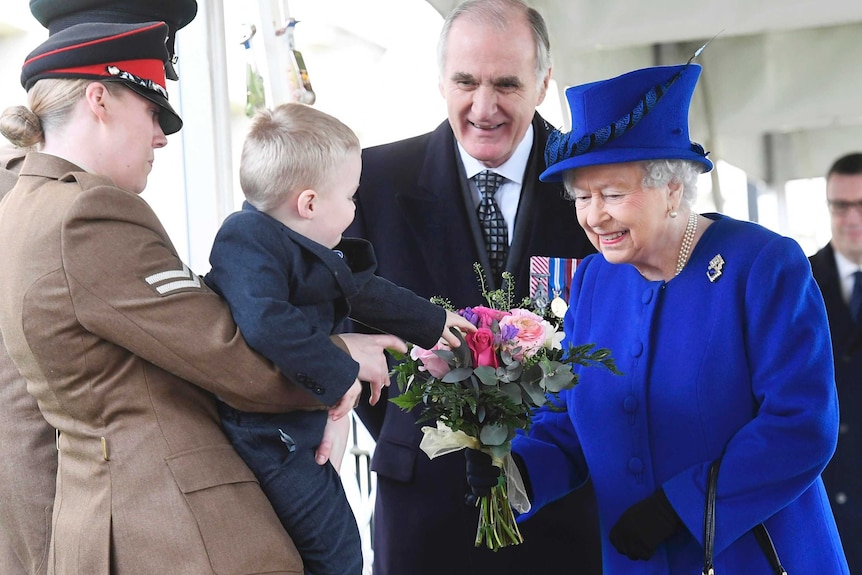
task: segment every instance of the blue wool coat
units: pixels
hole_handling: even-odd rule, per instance
[[[540,410],[528,435],[515,438],[514,449],[525,461],[537,507],[575,488],[590,473],[598,499],[605,575],[689,575],[700,572],[703,560],[702,527],[707,471],[711,462],[724,454],[717,488],[716,573],[763,575],[771,571],[750,530],[764,520],[786,569],[792,574],[847,574],[848,570],[820,475],[835,449],[838,427],[838,409],[827,319],[822,298],[800,246],[759,226],[711,214],[714,223],[706,229],[683,272],[671,281],[647,281],[630,265],[611,265],[600,255],[588,257],[577,269],[565,324],[568,343],[594,342],[610,349],[623,376],[615,376],[600,368],[583,369],[580,384],[562,396],[565,411]],[[616,551],[607,538],[611,528],[628,507],[655,492],[661,487],[686,527],[669,539],[649,561],[631,561]],[[710,261],[719,254],[725,262],[722,273],[713,283],[706,277]]]

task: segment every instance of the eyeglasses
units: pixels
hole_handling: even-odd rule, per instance
[[[830,211],[834,215],[847,215],[852,208],[854,208],[862,214],[862,200],[853,201],[837,200],[826,200]]]

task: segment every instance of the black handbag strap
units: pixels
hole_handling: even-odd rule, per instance
[[[714,575],[714,565],[713,560],[715,529],[715,504],[718,474],[721,458],[712,463],[709,469],[706,498],[706,504],[704,516],[704,560],[703,575]],[[754,527],[753,532],[758,543],[769,562],[775,575],[787,575],[786,571],[782,565],[770,536],[764,524],[760,523]]]

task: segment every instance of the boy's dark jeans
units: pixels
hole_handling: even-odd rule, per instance
[[[293,540],[303,560],[306,575],[361,575],[362,569],[361,543],[358,528],[338,474],[331,464],[318,465],[315,460],[315,452],[321,441],[328,416],[327,411],[300,411],[282,414],[268,414],[243,412],[217,401],[223,429],[236,450],[255,475],[286,530]]]

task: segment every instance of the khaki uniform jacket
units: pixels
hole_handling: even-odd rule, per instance
[[[54,430],[44,419],[33,396],[27,393],[25,382],[12,362],[0,338],[0,439],[0,536],[0,572],[4,575],[44,575],[47,571],[47,560],[57,467],[57,455],[54,438]],[[15,185],[24,155],[23,151],[16,149],[0,153],[0,199]]]
[[[227,305],[182,263],[154,212],[139,196],[116,188],[108,178],[87,174],[65,160],[32,152],[23,164],[18,182],[0,206],[0,245],[4,245],[4,278],[0,285],[0,328],[8,350],[48,422],[59,430],[59,459],[49,574],[200,574],[302,573],[301,559],[256,481],[221,432],[212,392],[242,410],[267,412],[319,407],[315,399],[280,376],[273,366],[248,348],[233,322]]]

